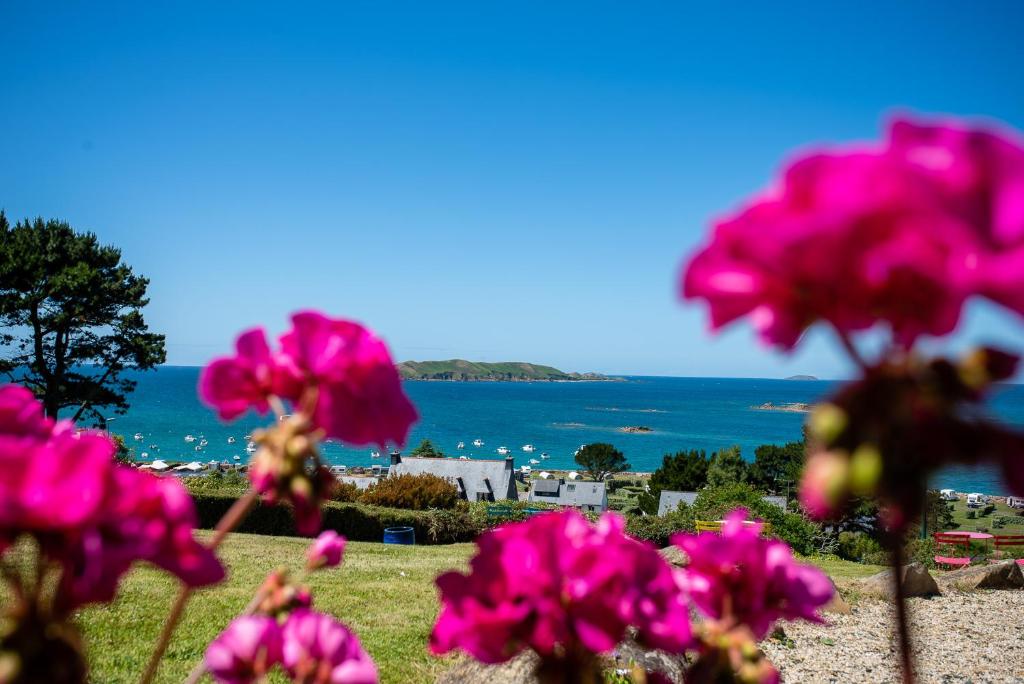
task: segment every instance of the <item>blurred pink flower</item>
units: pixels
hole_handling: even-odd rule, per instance
[[[460,647],[484,663],[502,662],[530,647],[543,657],[554,657],[560,645],[567,653],[581,647],[592,652],[608,652],[623,639],[627,626],[638,628],[638,639],[658,648],[679,652],[691,641],[688,611],[670,567],[654,548],[624,535],[621,517],[607,513],[595,527],[575,511],[540,514],[520,523],[507,525],[479,536],[469,575],[451,571],[436,579],[443,605],[430,639],[430,650],[439,655]]]
[[[12,385],[0,386],[0,535],[12,539],[22,532],[59,532],[78,527],[96,514],[106,493],[108,472],[113,463],[114,444],[104,435],[88,432],[74,435],[68,423],[55,424],[43,416],[42,406],[27,389]]]
[[[710,307],[712,327],[716,329],[748,314],[763,340],[789,349],[809,326],[822,319],[844,333],[864,329],[881,320],[890,324],[901,343],[908,344],[921,334],[946,334],[955,327],[966,291],[949,280],[951,262],[970,245],[968,229],[931,202],[926,184],[904,166],[873,150],[864,150],[838,154],[810,154],[786,168],[779,189],[760,198],[739,213],[716,224],[710,243],[693,257],[684,274],[682,289],[684,297],[705,299]]]
[[[296,399],[301,388],[295,373],[286,360],[272,355],[263,328],[253,328],[240,334],[236,341],[236,356],[217,358],[202,370],[199,382],[199,396],[204,402],[217,410],[219,416],[224,420],[233,420],[251,408],[262,414],[268,411],[268,397],[275,393],[283,398]]]
[[[205,666],[214,679],[221,684],[248,684],[262,679],[282,658],[281,631],[275,619],[265,616],[244,616],[235,619],[207,648],[205,656]]]
[[[175,575],[188,586],[197,587],[219,582],[224,576],[224,570],[214,554],[196,541],[192,535],[198,522],[193,501],[179,480],[174,478],[157,476],[119,465],[112,469],[106,497],[97,518],[75,533],[67,535],[51,553],[65,564],[63,595],[68,608],[91,602],[106,602],[114,597],[121,577],[137,559],[148,561]]]
[[[331,319],[317,312],[307,311],[292,315],[293,329],[280,337],[282,351],[318,390],[317,404],[313,416],[314,425],[324,430],[327,436],[355,445],[377,444],[383,447],[388,443],[404,444],[410,427],[418,417],[415,409],[404,393],[398,372],[384,342],[358,323],[340,319]]]
[[[900,116],[891,123],[888,133],[888,152],[910,166],[934,184],[936,194],[949,210],[973,227],[977,244],[975,249],[965,250],[959,263],[960,273],[977,292],[1024,315],[1024,144],[1017,134],[992,127],[970,127],[958,120],[950,118],[927,122]]]
[[[298,609],[291,613],[282,629],[283,645],[283,664],[296,684],[376,684],[378,677],[376,666],[371,658],[363,649],[357,638],[347,627],[330,616],[305,609]]]
[[[744,509],[738,509],[727,515],[721,533],[678,534],[671,540],[686,553],[690,562],[680,575],[683,587],[696,607],[709,618],[747,626],[758,640],[767,635],[777,620],[801,618],[820,622],[817,609],[829,601],[833,594],[833,587],[827,576],[817,568],[796,562],[788,545],[781,541],[765,539],[760,536],[762,524],[744,524],[747,513]]]
[[[307,549],[307,568],[311,570],[327,567],[335,567],[341,563],[347,539],[333,530],[324,530]]]

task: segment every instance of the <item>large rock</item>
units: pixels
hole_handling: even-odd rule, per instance
[[[669,546],[659,550],[659,552],[665,560],[675,567],[685,567],[689,562],[689,560],[684,552],[673,544]]]
[[[852,607],[841,594],[834,581],[830,578],[833,588],[833,597],[821,610],[826,613],[848,615],[852,613]]]
[[[1019,565],[1012,560],[986,565],[971,566],[943,574],[941,578],[942,583],[946,586],[964,590],[983,589],[1019,589],[1024,587],[1024,573]]]
[[[900,575],[904,595],[908,597],[923,597],[939,595],[941,592],[935,580],[922,563],[912,563],[901,568]],[[892,569],[888,569],[862,580],[861,589],[865,594],[891,599],[894,595],[894,584],[892,574]]]

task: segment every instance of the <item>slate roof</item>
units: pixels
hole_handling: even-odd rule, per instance
[[[574,481],[566,481],[559,479],[541,479],[532,481],[529,496],[529,502],[548,503],[579,508],[591,511],[603,511],[607,509],[606,484],[602,482]]]
[[[444,458],[409,457],[393,455],[390,471],[390,475],[415,474],[429,473],[447,479],[458,487],[461,496],[470,501],[483,500],[487,501],[518,500],[518,492],[516,488],[514,476],[514,458],[496,460]]]

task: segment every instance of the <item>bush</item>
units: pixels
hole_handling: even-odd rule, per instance
[[[182,478],[182,482],[188,491],[193,494],[218,494],[240,496],[248,490],[250,485],[246,474],[233,469],[226,471],[216,470],[207,474]]]
[[[626,533],[635,538],[650,542],[660,549],[669,545],[671,536],[679,532],[692,532],[695,528],[693,513],[691,508],[684,503],[680,505],[679,510],[670,512],[664,516],[644,515],[634,515],[626,517]]]
[[[965,517],[968,519],[976,519],[977,515],[975,510],[968,510]]]
[[[414,528],[417,544],[436,544],[466,542],[472,541],[481,529],[465,508],[452,511],[416,511],[331,501],[322,505],[323,529],[332,529],[353,541],[381,542],[385,527],[409,526]],[[261,502],[254,507],[237,531],[248,533],[283,536],[298,536],[295,530],[292,509],[286,505],[268,505]],[[221,494],[193,494],[201,528],[213,528],[237,497]]]
[[[453,509],[460,500],[458,489],[446,479],[432,474],[425,473],[416,475],[406,474],[381,478],[376,484],[372,485],[359,497],[359,501],[366,504],[412,510],[441,509]]]
[[[990,515],[995,512],[996,508],[995,504],[986,504],[979,515],[986,516]]]
[[[843,559],[858,562],[872,562],[865,559],[869,557],[877,558],[879,554],[885,554],[879,542],[869,535],[863,532],[841,532],[838,536],[835,554]]]
[[[359,501],[363,491],[354,483],[338,480],[337,484],[331,496],[332,501],[355,503]]]
[[[752,517],[770,523],[772,527],[772,535],[786,541],[797,553],[808,555],[819,552],[827,540],[821,527],[798,513],[784,512],[778,507],[765,501],[760,493],[749,485],[742,483],[734,483],[717,487],[707,487],[699,493],[693,507],[694,519],[712,521],[721,519],[730,511],[738,507],[746,508]]]

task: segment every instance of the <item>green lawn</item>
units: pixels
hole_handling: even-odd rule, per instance
[[[474,547],[470,544],[406,547],[353,542],[348,545],[343,566],[314,574],[311,583],[316,606],[339,617],[354,629],[379,666],[383,682],[431,682],[452,660],[430,657],[425,646],[438,607],[433,580],[438,573],[454,567],[463,569]],[[200,659],[207,644],[240,611],[270,569],[279,566],[301,567],[307,539],[237,534],[225,541],[221,555],[229,569],[229,578],[219,586],[195,594],[162,665],[157,681],[180,682]],[[172,601],[176,586],[166,574],[142,566],[128,575],[115,604],[87,609],[80,616],[87,643],[93,681],[111,683],[136,681],[161,625],[160,617]],[[881,567],[857,564],[830,558],[810,558],[838,581],[878,573]]]

